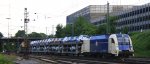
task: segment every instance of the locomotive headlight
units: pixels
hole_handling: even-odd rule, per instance
[[[134,52],[133,47],[134,46],[130,46],[130,49],[128,49],[132,52]]]
[[[120,48],[116,47],[116,50],[119,51],[119,49]]]
[[[115,53],[118,53],[120,51],[118,47],[119,46],[116,46],[116,50]]]
[[[130,51],[133,52],[134,52],[133,48],[131,48]]]
[[[116,50],[119,51],[118,45],[117,47],[116,45]]]
[[[116,53],[119,51],[115,50],[115,54]]]

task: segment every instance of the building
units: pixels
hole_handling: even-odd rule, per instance
[[[115,13],[113,14],[119,18],[116,22],[117,22],[117,27],[116,28],[117,30],[121,30],[125,28],[126,27],[129,31],[130,32],[137,31],[141,31],[150,29],[150,3],[147,4],[139,6],[136,6],[132,8],[127,10],[121,11],[119,13]]]
[[[110,13],[110,16],[115,16],[119,18],[116,20],[117,24],[116,29],[119,31],[125,29],[126,29],[130,32],[137,31],[149,30],[150,28],[150,3],[147,4],[139,6],[134,6],[131,8],[124,10],[116,12],[114,12]],[[99,25],[105,23],[106,23],[106,17],[102,17],[92,20],[94,21],[93,24],[95,25]]]
[[[100,19],[105,17],[107,12],[107,5],[90,5],[78,11],[67,16],[67,24],[70,24],[76,21],[79,16],[81,16],[85,18],[85,19],[91,23],[98,22],[96,19]],[[134,6],[130,5],[110,5],[109,8],[109,12],[111,13],[125,10],[129,8],[132,8]]]

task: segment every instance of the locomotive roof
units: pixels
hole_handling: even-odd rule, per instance
[[[95,35],[97,36],[92,36],[91,35],[90,40],[101,39],[108,39],[109,37],[109,35]]]

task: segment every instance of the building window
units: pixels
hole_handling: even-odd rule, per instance
[[[123,22],[121,20],[120,25],[121,27]]]
[[[131,20],[131,24],[133,24],[134,20],[132,18]]]
[[[127,25],[127,20],[125,20],[125,25]]]
[[[137,26],[137,29],[140,30],[140,28],[141,27]]]
[[[134,31],[136,31],[136,26],[134,26]]]
[[[135,15],[138,14],[138,10],[135,10]]]
[[[131,22],[132,21],[128,20],[128,24],[131,24]]]
[[[134,18],[134,23],[137,23],[137,18]]]
[[[136,15],[136,11],[133,11],[133,15]]]
[[[146,11],[146,8],[143,8],[143,13],[147,12]]]
[[[149,29],[149,24],[146,25],[147,29]]]
[[[148,20],[150,20],[150,15],[148,15]]]
[[[135,31],[137,31],[137,26],[135,26]]]
[[[146,25],[143,25],[143,29],[146,29]]]
[[[126,14],[127,17],[131,16],[130,12]]]
[[[150,12],[150,8],[149,6],[149,10]]]
[[[133,31],[133,26],[131,26],[130,29],[130,31]]]
[[[140,9],[140,15],[142,13],[142,9]]]
[[[132,25],[131,31],[134,31],[134,27]]]
[[[135,22],[138,22],[137,19],[138,18],[135,18]]]
[[[146,7],[146,12],[148,12],[148,7]]]
[[[125,15],[127,14],[123,14],[123,18],[125,18]]]
[[[145,29],[144,26],[145,25],[142,25],[142,29]]]
[[[129,21],[127,19],[127,24],[129,24]]]
[[[139,22],[143,21],[142,20],[141,16],[139,19]]]
[[[132,11],[131,13],[132,17],[134,15],[134,11]]]
[[[137,14],[140,14],[140,10],[137,10]]]
[[[146,16],[146,22],[148,20],[148,16]]]

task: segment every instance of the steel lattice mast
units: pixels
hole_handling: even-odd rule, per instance
[[[28,29],[28,25],[27,25],[29,21],[29,11],[28,13],[27,8],[25,8],[24,11],[24,29],[25,33],[24,38],[24,47],[23,45],[24,51],[24,58],[28,58],[29,48],[29,43],[27,37],[28,39],[28,33],[27,35]]]

